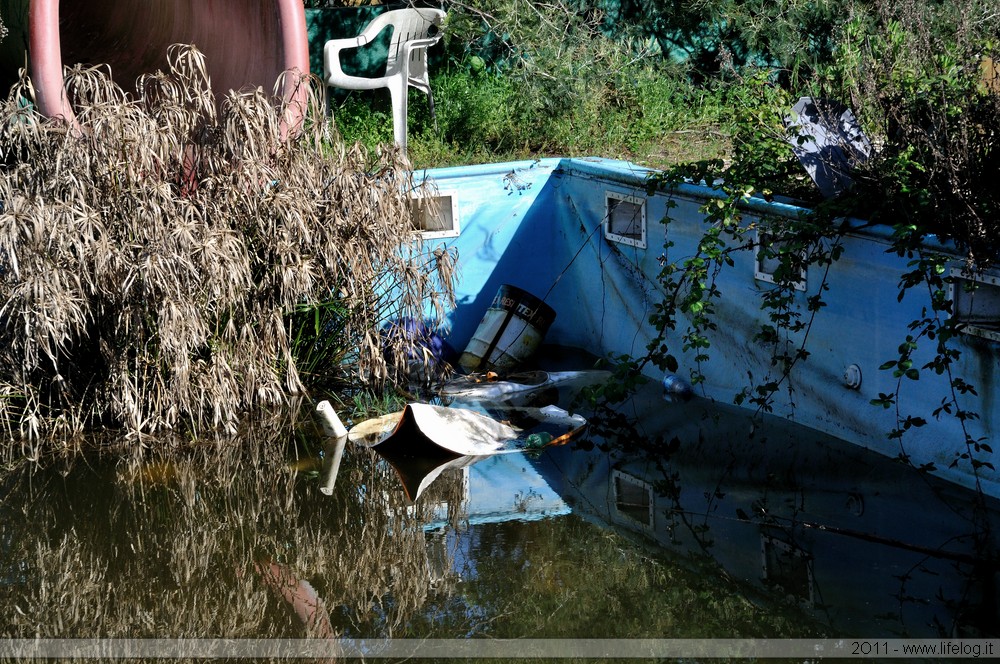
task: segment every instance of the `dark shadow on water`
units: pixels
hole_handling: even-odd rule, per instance
[[[651,386],[613,412],[597,416],[602,435],[583,449],[553,448],[538,464],[547,481],[581,514],[589,514],[617,532],[629,533],[636,541],[713,561],[728,576],[776,601],[797,607],[839,636],[879,633],[883,636],[982,638],[1000,633],[998,598],[997,500],[987,500],[985,511],[979,496],[882,456],[788,423],[758,419],[742,409],[696,400],[686,403],[669,403]]]

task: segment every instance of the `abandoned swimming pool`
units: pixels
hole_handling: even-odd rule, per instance
[[[245,422],[241,445],[185,445],[165,456],[83,457],[5,470],[0,488],[0,594],[5,607],[3,635],[10,638],[361,639],[792,638],[995,637],[999,631],[996,474],[952,467],[954,422],[930,426],[909,441],[907,464],[884,436],[894,418],[868,403],[892,381],[878,370],[914,309],[895,310],[894,264],[877,229],[857,227],[846,236],[853,247],[829,282],[843,293],[818,320],[812,355],[795,385],[795,403],[778,404],[773,417],[729,405],[743,375],[769,359],[747,342],[759,308],[753,300],[769,282],[751,253],[741,258],[726,291],[750,295],[732,302],[704,383],[689,400],[666,400],[656,371],[644,388],[611,411],[574,401],[567,385],[544,397],[587,416],[589,427],[571,442],[536,453],[486,458],[442,472],[415,501],[408,500],[394,468],[371,449],[348,446],[332,483],[329,444],[313,421],[311,405],[282,419]],[[557,312],[546,340],[599,354],[637,351],[651,338],[645,321],[661,294],[650,277],[666,239],[652,222],[673,199],[689,227],[674,225],[676,252],[699,236],[697,208],[713,195],[702,187],[647,194],[644,170],[602,160],[553,160],[430,173],[447,214],[426,235],[459,251],[462,279],[447,341],[458,351],[467,346],[499,288],[509,283],[543,298]],[[991,396],[996,341],[987,321],[963,338],[964,373],[981,386],[975,436],[990,441],[998,407]],[[794,216],[801,210],[771,202],[749,201],[750,209]],[[925,381],[914,408],[934,408],[934,381]],[[615,210],[630,211],[625,222],[615,221]],[[539,362],[556,356],[543,347]]]

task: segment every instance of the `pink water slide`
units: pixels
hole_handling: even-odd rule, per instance
[[[40,113],[50,117],[61,116],[74,123],[76,117],[64,91],[63,66],[77,64],[109,64],[114,80],[126,90],[132,90],[139,75],[165,69],[168,46],[175,43],[193,44],[206,55],[208,71],[217,99],[232,89],[259,86],[270,92],[283,72],[309,73],[308,37],[302,0],[66,0],[3,0],[0,5],[15,9],[3,17],[11,33],[8,39],[16,38],[15,31],[27,32],[27,61]],[[288,77],[279,93],[287,101],[304,101],[305,93],[296,75]],[[27,25],[16,25],[18,17]]]

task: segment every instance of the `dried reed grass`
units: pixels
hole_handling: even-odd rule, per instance
[[[117,87],[104,69],[78,67],[66,71],[66,89],[76,109],[80,129],[38,115],[22,101],[33,97],[30,81],[23,74],[0,110],[0,415],[7,432],[35,449],[37,441],[79,433],[98,424],[124,428],[134,434],[169,430],[233,432],[243,413],[304,392],[286,322],[289,311],[336,300],[339,306],[339,371],[357,381],[384,382],[395,374],[393,359],[407,356],[403,349],[387,353],[379,325],[388,319],[423,318],[427,310],[441,315],[452,302],[451,254],[423,247],[413,231],[408,199],[413,186],[405,158],[391,148],[374,154],[330,136],[322,101],[312,78],[298,81],[310,89],[305,109],[291,109],[260,89],[229,93],[218,106],[211,92],[202,54],[193,47],[176,45],[169,50],[169,70],[140,78],[134,99]],[[283,121],[294,110],[305,113],[302,132],[289,133]]]

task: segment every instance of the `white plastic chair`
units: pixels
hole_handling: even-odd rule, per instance
[[[405,153],[407,142],[407,93],[409,85],[427,94],[432,117],[434,110],[427,65],[427,48],[437,43],[442,37],[441,30],[446,14],[443,10],[427,8],[407,8],[384,12],[371,21],[358,37],[326,41],[324,48],[324,78],[326,85],[345,89],[366,90],[386,87],[390,93],[393,110],[394,140]],[[360,47],[369,44],[388,26],[392,31],[384,76],[372,78],[347,75],[341,68],[341,51]]]

